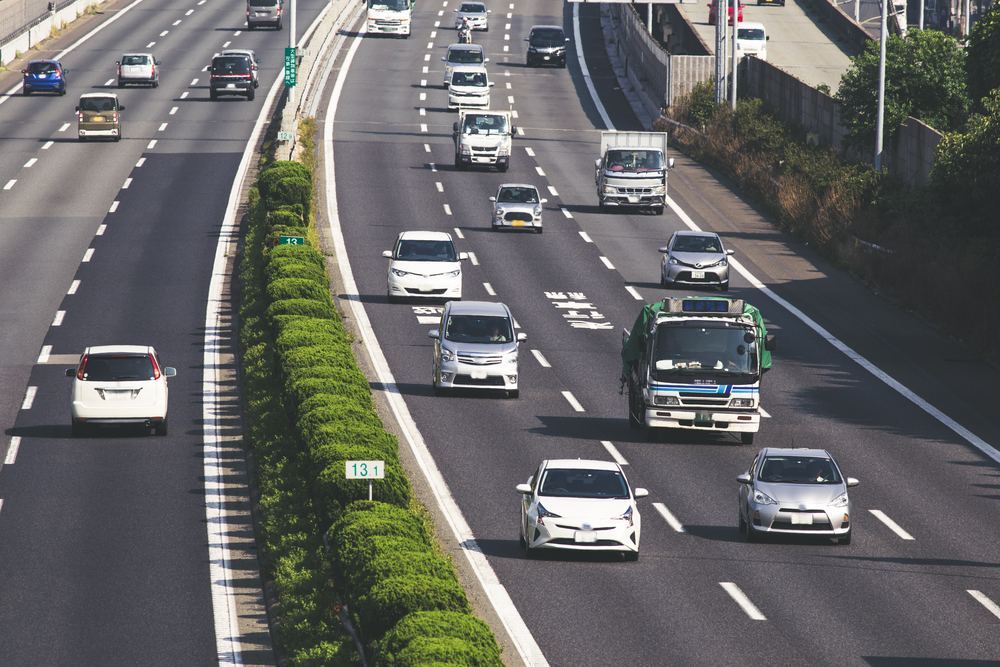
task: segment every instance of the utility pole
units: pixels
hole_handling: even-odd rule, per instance
[[[875,171],[881,171],[882,165],[883,141],[884,109],[885,77],[886,44],[887,32],[887,5],[890,0],[881,0],[880,50],[878,93],[877,104],[878,106],[877,117],[875,157]]]
[[[726,101],[726,30],[725,5],[729,3],[725,0],[715,0],[716,14],[716,32],[715,87],[715,104],[720,105]]]
[[[737,49],[736,47],[738,35],[738,5],[741,0],[731,0],[733,21],[731,69],[731,107],[732,111],[736,111],[737,95]]]

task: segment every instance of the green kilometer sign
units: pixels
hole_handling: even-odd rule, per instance
[[[285,86],[296,86],[296,47],[285,47]]]
[[[279,238],[279,245],[304,245],[305,241],[304,237],[297,236],[293,236],[281,235]]]

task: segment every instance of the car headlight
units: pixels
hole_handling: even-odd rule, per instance
[[[654,404],[656,405],[679,406],[680,404],[678,397],[672,396],[654,396]]]
[[[533,217],[537,218],[541,216],[543,211],[542,207],[539,205],[534,208],[533,213]]]
[[[445,362],[449,362],[454,361],[455,357],[455,353],[447,347],[441,346],[441,361]]]
[[[537,53],[537,49],[535,46],[531,45],[529,45],[528,50],[528,52],[533,53]]]
[[[673,265],[679,265],[680,263],[677,259],[671,256],[670,258],[669,256],[668,264]]]
[[[509,353],[505,358],[505,363],[517,363],[518,359],[518,354],[517,350],[513,350],[515,351]]]
[[[605,194],[617,194],[618,192],[616,186],[606,185],[603,188],[604,195]]]
[[[627,522],[628,527],[633,527],[633,509],[630,505],[627,510],[623,514],[613,517],[612,516],[612,520],[623,520]]]
[[[451,278],[458,277],[462,274],[460,269],[456,269],[456,270],[449,272],[445,274],[444,275]]]
[[[738,398],[736,399],[732,399],[730,403],[730,407],[737,408],[754,408],[754,403],[753,399]]]
[[[665,188],[663,185],[659,185],[652,188],[651,190],[653,195],[661,195],[665,193]]]
[[[845,491],[836,498],[829,503],[829,506],[834,507],[842,508],[848,506],[848,493]]]
[[[760,505],[766,505],[777,504],[777,502],[769,496],[763,492],[755,488],[753,495],[753,503]]]
[[[411,274],[409,273],[392,267],[391,272],[392,274],[398,277],[405,277]]]
[[[537,506],[538,516],[538,524],[544,525],[543,518],[561,518],[560,515],[550,512],[544,508],[544,506],[539,503]]]
[[[495,209],[495,217],[499,219],[503,217],[505,210],[499,207]]]
[[[471,155],[471,149],[469,145],[463,144],[462,145],[460,149],[460,153],[463,155]]]

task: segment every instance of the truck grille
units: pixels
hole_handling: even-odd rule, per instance
[[[401,25],[401,21],[398,19],[381,18],[374,21],[377,26],[394,27],[398,27]]]
[[[647,194],[652,194],[652,188],[626,187],[617,187],[617,192],[620,194],[640,195]]]

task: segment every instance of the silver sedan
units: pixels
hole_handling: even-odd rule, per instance
[[[851,506],[847,488],[859,484],[857,479],[843,476],[833,456],[826,450],[806,449],[765,448],[758,453],[747,472],[737,476],[740,532],[746,532],[747,542],[754,542],[765,534],[786,534],[822,536],[837,538],[839,544],[851,544]]]
[[[543,210],[542,205],[548,200],[540,197],[537,189],[534,185],[509,183],[500,185],[496,195],[489,198],[493,205],[490,218],[492,231],[497,231],[503,228],[525,228],[532,229],[539,234],[543,232],[542,219]]]
[[[669,287],[674,285],[719,287],[720,291],[729,291],[729,262],[727,257],[735,252],[725,249],[719,236],[711,232],[697,232],[684,230],[674,233],[666,246],[659,248],[659,252],[663,253],[660,282],[664,286]]]
[[[455,23],[456,31],[462,27],[463,18],[468,20],[471,30],[477,30],[488,31],[488,15],[492,12],[487,9],[485,4],[481,2],[463,2],[459,7],[454,10],[456,14]]]

